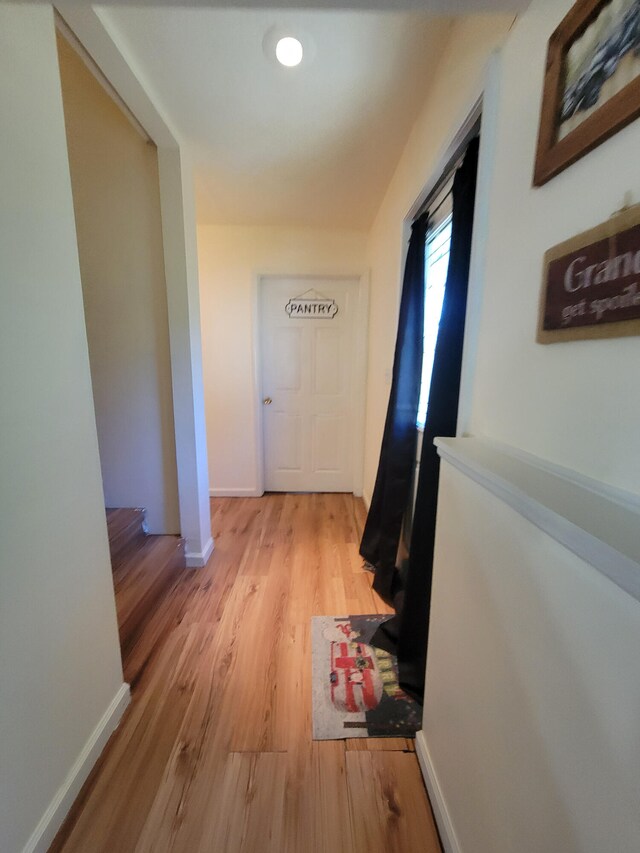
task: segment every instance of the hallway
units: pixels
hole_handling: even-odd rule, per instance
[[[214,499],[211,503],[216,550],[204,569],[180,573],[124,661],[125,673],[138,672],[132,704],[51,849],[55,851],[123,851],[247,853],[343,853],[390,851],[436,853],[440,846],[411,740],[397,739],[312,742],[311,738],[310,619],[312,615],[385,612],[387,608],[371,590],[371,576],[363,571],[357,549],[365,511],[361,501],[345,494],[290,495],[274,494],[259,498]]]

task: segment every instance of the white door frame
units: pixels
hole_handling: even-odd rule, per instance
[[[355,389],[352,425],[352,445],[355,450],[352,489],[355,496],[362,497],[364,477],[365,429],[369,310],[369,272],[341,273],[321,272],[258,273],[254,277],[252,300],[253,342],[253,391],[254,407],[253,412],[256,459],[256,495],[264,495],[265,472],[264,467],[264,442],[262,370],[262,332],[260,320],[260,306],[261,286],[265,280],[276,278],[317,279],[357,282],[357,297],[354,318],[354,326],[356,334],[353,376]]]
[[[103,22],[98,11],[89,5],[57,0],[56,7],[64,19],[63,34],[70,33],[89,59],[90,70],[100,69],[98,80],[135,120],[157,147],[163,243],[168,315],[181,536],[185,539],[185,556],[187,567],[199,568],[205,565],[214,548],[211,531],[202,363],[196,227],[192,180],[192,168],[178,133],[165,118],[135,73],[126,50]]]

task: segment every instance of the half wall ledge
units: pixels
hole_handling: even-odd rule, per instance
[[[640,602],[640,497],[609,486],[515,448],[474,437],[458,438],[436,438],[434,442],[442,459],[488,490],[550,536],[587,562]]]

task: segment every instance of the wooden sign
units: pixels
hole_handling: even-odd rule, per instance
[[[621,212],[603,224],[558,245],[545,254],[537,339],[540,343],[635,335],[640,334],[640,204]]]
[[[338,312],[338,306],[334,300],[318,296],[303,296],[291,300],[286,304],[285,309],[290,318],[303,319],[332,319]]]

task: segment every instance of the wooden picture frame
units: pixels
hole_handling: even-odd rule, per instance
[[[624,15],[612,22],[607,14],[612,0],[578,0],[549,39],[533,185],[541,186],[640,115],[640,73],[636,73],[636,63],[640,64],[637,40],[640,27],[634,17],[625,30],[625,17],[640,15],[640,0],[630,0]],[[576,70],[576,57],[583,53],[586,68]],[[605,100],[603,91],[606,87],[612,92]],[[603,33],[603,41],[597,42],[598,33]],[[623,84],[626,75],[633,78]],[[567,83],[572,74],[574,83]],[[619,32],[610,28],[619,26]]]

